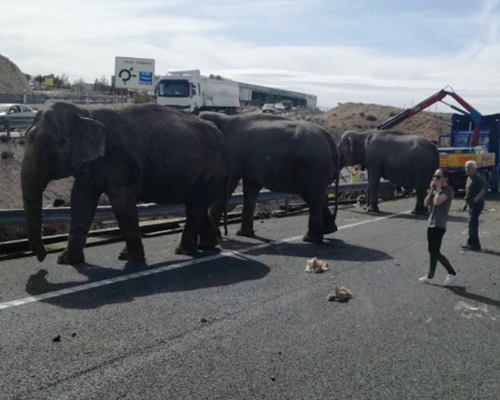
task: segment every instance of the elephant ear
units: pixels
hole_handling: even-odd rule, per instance
[[[82,164],[90,162],[104,156],[105,152],[105,126],[102,122],[89,118],[79,116],[77,122],[77,126],[72,136],[72,155],[71,160],[72,168],[75,169]]]

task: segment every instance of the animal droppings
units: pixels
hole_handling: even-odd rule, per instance
[[[307,261],[307,263],[305,271],[308,272],[321,273],[327,271],[329,268],[328,263],[322,260],[318,260],[317,257],[315,257]]]
[[[334,293],[328,295],[327,298],[328,301],[347,302],[349,299],[353,297],[353,293],[349,290],[344,287],[339,287],[341,288],[336,287]]]

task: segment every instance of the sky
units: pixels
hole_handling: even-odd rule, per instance
[[[500,0],[273,0],[84,0],[24,0],[20,2],[1,2],[2,22],[0,28],[0,54],[10,59],[24,72],[33,75],[43,74],[68,75],[71,82],[81,79],[90,83],[104,75],[109,81],[114,72],[116,56],[155,59],[155,75],[163,75],[169,70],[185,70],[200,69],[203,75],[217,74],[230,79],[316,95],[319,107],[332,108],[344,102],[369,103],[409,108],[444,88],[454,91],[484,115],[500,112]],[[431,106],[430,111],[453,112],[446,105]],[[458,105],[450,96],[444,101]]]

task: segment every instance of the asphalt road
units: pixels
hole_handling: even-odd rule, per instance
[[[42,264],[32,257],[0,263],[0,399],[150,399],[500,399],[500,264],[499,259],[500,225],[483,213],[481,227],[484,252],[460,252],[460,244],[464,242],[465,214],[452,210],[442,250],[459,272],[459,280],[454,288],[441,287],[446,272],[440,265],[433,285],[420,284],[417,279],[427,273],[426,219],[404,213],[413,207],[413,198],[381,204],[382,214],[368,215],[354,207],[338,212],[339,231],[328,236],[325,245],[304,244],[300,239],[305,230],[307,215],[256,221],[257,239],[236,237],[236,225],[230,226],[230,235],[223,241],[224,253],[206,253],[194,258],[172,254],[179,235],[149,237],[144,241],[149,265],[126,263],[115,259],[122,244],[86,248],[87,264],[77,267],[56,265],[57,254],[50,254]],[[345,286],[355,294],[348,303],[327,302],[326,297],[337,286]],[[306,260],[314,256],[328,261],[330,270],[322,274],[305,273]],[[457,210],[461,202],[456,201],[451,208]]]

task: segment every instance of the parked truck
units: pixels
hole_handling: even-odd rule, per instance
[[[230,114],[235,114],[240,106],[240,89],[238,83],[218,76],[202,76],[199,70],[191,70],[189,71],[172,71],[160,78],[155,90],[158,104],[177,108],[196,113],[203,111],[220,111]]]
[[[484,116],[453,91],[445,88],[436,93],[410,109],[405,110],[399,114],[378,125],[378,129],[389,129],[418,113],[435,103],[440,101],[461,114],[452,114],[451,129],[450,133],[439,135],[438,149],[440,157],[440,167],[449,169],[451,173],[451,184],[456,190],[465,188],[466,175],[464,170],[465,162],[469,160],[476,161],[479,173],[489,180],[492,190],[497,192],[499,187],[500,161],[500,146],[499,142],[500,128],[500,114]],[[445,102],[441,100],[448,95],[455,99],[465,110]]]

